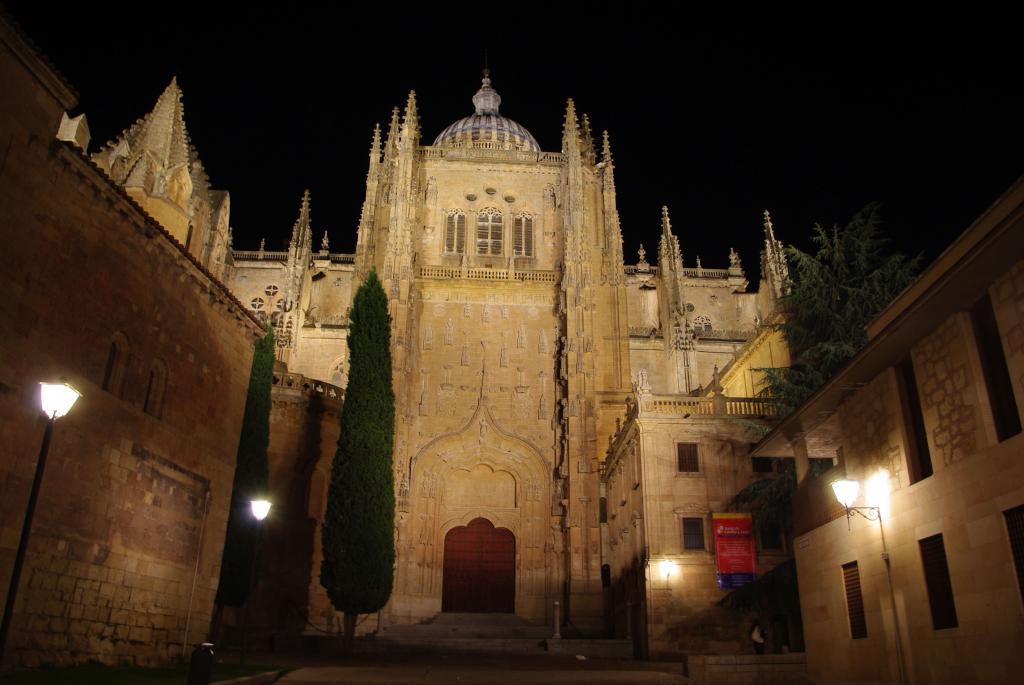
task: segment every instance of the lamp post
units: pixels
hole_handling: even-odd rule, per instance
[[[256,521],[257,531],[255,550],[250,572],[250,581],[249,592],[246,597],[242,620],[242,634],[240,658],[240,666],[244,666],[244,661],[246,649],[246,629],[248,609],[250,598],[255,588],[257,577],[257,570],[259,562],[262,532],[262,523],[269,513],[272,503],[265,499],[252,499],[250,503],[252,515]]]
[[[881,558],[885,565],[893,617],[894,641],[897,663],[899,683],[905,683],[905,676],[899,623],[891,572],[890,559],[887,548],[880,506],[854,506],[860,490],[860,482],[853,480],[844,479],[835,481],[831,485],[836,498],[845,510],[849,531],[851,517],[855,513],[870,521],[878,521],[882,548]],[[883,477],[888,474],[880,473]]]
[[[34,513],[44,472],[46,459],[56,419],[67,414],[82,394],[64,382],[60,383],[40,383],[40,405],[42,412],[48,417],[33,482],[24,518],[20,540],[11,574],[2,621],[0,625],[0,666],[3,661],[19,583],[31,530]]]

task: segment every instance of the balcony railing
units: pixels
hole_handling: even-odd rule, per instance
[[[420,267],[419,274],[420,278],[437,279],[463,279],[493,281],[511,281],[549,283],[554,283],[558,280],[556,271],[538,270],[528,270],[481,268],[464,268],[457,266],[437,266],[425,265]]]

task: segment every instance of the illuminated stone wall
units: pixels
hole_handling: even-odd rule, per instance
[[[253,348],[261,330],[236,301],[70,143],[54,140],[63,112],[76,104],[65,86],[10,27],[0,22],[0,128],[9,135],[0,164],[0,223],[4,228],[6,296],[0,304],[0,585],[7,588],[44,426],[38,410],[38,381],[66,377],[83,395],[71,413],[56,423],[13,620],[9,647],[14,665],[29,666],[86,662],[147,664],[167,661],[181,654],[183,639],[191,644],[206,637],[218,575],[233,471]],[[120,345],[111,364],[111,344]]]

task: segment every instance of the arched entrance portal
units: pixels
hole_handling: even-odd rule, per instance
[[[483,518],[476,518],[467,525],[451,529],[445,537],[444,550],[442,610],[446,612],[515,613],[515,536],[506,528],[495,528],[491,522]]]

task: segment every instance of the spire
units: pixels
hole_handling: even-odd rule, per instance
[[[581,131],[581,139],[582,153],[588,162],[593,163],[595,158],[594,142],[589,117],[585,112],[582,116]]]
[[[602,133],[603,142],[602,147],[602,162],[608,166],[612,166],[612,155],[610,146],[609,133],[605,129]]]
[[[188,166],[191,158],[188,135],[185,126],[181,91],[175,76],[158,98],[152,110],[124,132],[118,140],[109,142],[94,158],[119,183],[126,186],[144,187],[147,191],[157,194],[161,191],[169,173],[181,166]],[[139,163],[146,155],[156,162],[158,166],[155,176],[150,164]]]
[[[678,240],[672,231],[671,221],[669,215],[669,211],[667,206],[662,206],[662,233],[659,244],[659,268],[663,274],[668,270],[676,271],[681,274],[682,272],[682,256]]]
[[[391,157],[395,150],[397,150],[399,138],[399,130],[400,110],[397,106],[393,108],[387,136],[384,149],[385,158]]]
[[[480,115],[498,115],[501,102],[501,98],[497,92],[491,87],[491,81],[489,77],[490,70],[485,67],[483,71],[482,85],[472,99],[475,109],[475,114]]]
[[[776,298],[780,297],[788,293],[790,289],[788,266],[785,255],[783,244],[776,238],[769,211],[765,209],[764,214],[765,247],[762,256],[762,275],[769,283]]]
[[[418,145],[419,135],[419,126],[417,109],[415,91],[411,90],[408,95],[402,123],[401,134],[401,143],[405,143],[408,141],[410,145],[414,147]]]
[[[371,146],[369,167],[371,172],[375,170],[381,158],[381,129],[379,123],[376,123],[373,130]]]
[[[579,149],[579,128],[574,103],[570,97],[567,102],[567,106],[563,129],[562,149],[563,153]]]
[[[306,188],[301,201],[299,215],[293,227],[291,243],[298,246],[303,244],[306,240],[307,236],[311,237],[310,216],[310,192]]]

